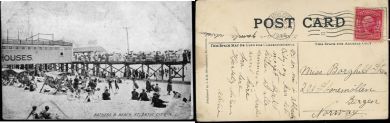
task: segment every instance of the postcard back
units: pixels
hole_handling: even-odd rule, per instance
[[[196,4],[196,83],[197,120],[202,121],[282,120],[326,120],[349,119],[385,119],[388,115],[388,8],[387,0],[329,0],[325,1],[319,0],[216,0],[199,0]]]

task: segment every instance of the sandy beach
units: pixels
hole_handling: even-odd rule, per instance
[[[158,84],[161,89],[161,99],[168,102],[166,108],[156,108],[151,105],[151,101],[143,101],[131,100],[131,92],[133,89],[133,83],[129,80],[124,80],[123,83],[119,83],[120,88],[117,93],[111,90],[111,100],[102,100],[97,97],[102,93],[104,87],[108,87],[108,83],[104,82],[98,83],[97,88],[101,89],[100,91],[95,93],[95,95],[89,103],[84,100],[88,93],[82,93],[80,99],[72,97],[70,93],[59,93],[55,95],[48,93],[39,93],[39,89],[42,87],[43,83],[38,83],[38,90],[31,92],[22,88],[11,86],[2,86],[3,112],[3,119],[26,119],[30,112],[33,105],[37,106],[38,112],[42,111],[46,105],[50,107],[49,113],[50,111],[54,117],[56,114],[61,119],[192,119],[193,115],[192,110],[192,102],[183,103],[182,98],[178,99],[173,98],[173,94],[167,96],[167,83],[161,82],[151,81],[152,84]],[[190,84],[173,83],[173,90],[181,93],[182,97],[189,98],[192,90]],[[138,92],[141,92],[146,85],[144,80],[137,80],[139,87]],[[151,98],[153,93],[152,92],[147,94]]]

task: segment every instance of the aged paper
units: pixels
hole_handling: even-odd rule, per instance
[[[199,0],[196,4],[196,92],[197,120],[202,121],[292,120],[324,120],[347,119],[386,119],[388,115],[388,8],[387,0],[270,0]]]
[[[194,62],[193,57],[192,10],[195,2],[185,1],[35,1],[0,1],[1,28],[1,85],[0,89],[1,99],[0,120],[127,120],[194,120],[193,68]]]

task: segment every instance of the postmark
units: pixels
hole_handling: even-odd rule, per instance
[[[355,27],[354,36],[355,40],[375,41],[379,41],[381,39],[382,35],[382,31],[383,11],[382,9],[368,8],[356,8],[355,13]]]
[[[289,25],[291,26],[284,26],[280,28],[266,28],[267,32],[269,35],[271,37],[278,40],[282,40],[290,38],[294,31],[295,27],[295,20],[289,20],[286,20],[282,21],[283,25]],[[273,12],[268,18],[272,18],[270,19],[274,20],[278,18],[293,18],[290,14],[285,11],[275,11],[277,12]],[[269,24],[268,22],[267,24]],[[289,24],[291,23],[291,25]]]

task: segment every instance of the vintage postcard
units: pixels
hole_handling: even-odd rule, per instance
[[[77,1],[49,2],[23,2],[1,2],[1,49],[2,85],[1,89],[2,103],[1,119],[8,120],[138,120],[189,120],[194,119],[193,109],[192,60],[192,2],[170,2],[164,1],[142,2],[84,2]]]
[[[388,55],[388,0],[247,0],[198,0],[196,4],[196,94],[197,121],[243,121],[284,120],[332,120],[355,119],[388,119],[388,66],[389,60]]]

